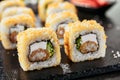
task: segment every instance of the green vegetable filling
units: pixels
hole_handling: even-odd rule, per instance
[[[81,36],[77,37],[79,38],[76,38],[75,42],[76,46],[76,49],[78,49],[78,51],[81,45]]]
[[[50,57],[53,56],[54,52],[54,48],[50,40],[48,40],[47,43],[47,48],[46,48],[50,55]]]

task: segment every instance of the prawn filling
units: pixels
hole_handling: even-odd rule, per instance
[[[77,37],[75,41],[76,49],[82,53],[82,54],[93,53],[97,51],[98,51],[99,45],[96,34],[92,33],[88,33],[90,34],[81,35],[78,37]]]
[[[54,49],[53,45],[50,40],[44,40],[40,41],[37,41],[30,44],[29,49],[29,53],[28,57],[30,62],[35,62],[44,61],[52,57],[54,53]]]
[[[67,24],[74,21],[70,20],[67,20],[63,22],[62,22],[59,24],[57,26],[56,32],[58,39],[63,39],[66,28],[67,28]]]
[[[27,27],[23,25],[18,24],[16,25],[15,26],[10,28],[9,31],[9,40],[13,43],[17,43],[16,37],[18,33],[27,29]]]

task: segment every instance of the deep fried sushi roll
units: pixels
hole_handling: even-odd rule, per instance
[[[60,2],[64,0],[40,0],[38,4],[38,10],[39,16],[42,22],[44,23],[46,18],[46,12],[49,4],[53,3],[54,2]]]
[[[24,14],[22,13],[30,15],[33,19],[35,21],[36,20],[35,17],[34,13],[31,8],[23,7],[11,7],[13,8],[8,8],[5,10],[3,12],[2,18],[8,17],[9,16],[13,16],[19,14]]]
[[[48,7],[47,11],[47,15],[49,15],[55,13],[61,12],[64,11],[68,11],[72,12],[77,13],[77,10],[75,6],[69,2],[65,1],[66,2],[57,2],[51,3]]]
[[[93,20],[87,20],[89,21],[84,20],[83,22],[76,22],[72,24],[69,24],[70,28],[69,26],[69,30],[67,33],[66,31],[64,37],[64,41],[65,45],[64,43],[65,52],[73,62],[78,62],[87,60],[91,60],[102,57],[105,57],[106,49],[106,36],[104,30],[104,28],[99,24],[95,21]]]
[[[19,32],[20,32],[25,30],[30,27],[35,27],[35,24],[32,17],[30,15],[24,14],[20,14],[18,15],[12,16],[2,19],[1,24],[1,38],[2,44],[5,49],[15,49],[16,47],[16,42],[17,44],[16,37]]]
[[[39,70],[43,68],[46,68],[59,65],[61,60],[60,48],[59,45],[57,37],[55,33],[52,29],[46,28],[35,28],[37,29],[33,28],[31,28],[29,29],[19,33],[17,37],[17,39],[18,45],[17,43],[18,56],[20,64],[20,65],[23,69],[25,71],[31,70],[35,70],[35,69]]]
[[[46,27],[52,28],[56,33],[59,40],[60,45],[63,45],[64,43],[63,36],[64,38],[64,32],[67,30],[69,22],[70,23],[72,23],[78,20],[78,18],[76,14],[74,13],[72,13],[68,11],[62,11],[64,12],[56,13],[52,14],[48,16],[46,20],[46,25],[45,23]]]
[[[16,6],[17,7],[21,7],[19,6],[24,7],[25,6],[24,2],[23,2],[19,0],[13,0],[15,1],[9,0],[5,0],[7,1],[1,1],[0,4],[0,19],[1,21],[2,14],[4,10],[8,8],[15,7]]]

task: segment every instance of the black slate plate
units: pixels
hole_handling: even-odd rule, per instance
[[[24,72],[20,66],[18,61],[17,50],[8,51],[4,50],[4,49],[0,43],[0,62],[2,65],[0,64],[0,74],[1,72],[0,80],[39,80],[44,79],[49,80],[63,80],[74,79],[82,77],[90,76],[100,74],[109,72],[116,71],[120,70],[120,53],[119,55],[120,47],[120,28],[115,26],[109,19],[104,16],[91,15],[86,13],[79,13],[78,17],[79,15],[80,20],[85,19],[93,19],[98,20],[96,21],[102,24],[100,25],[103,25],[105,29],[106,33],[108,37],[107,42],[107,46],[106,57],[91,61],[87,61],[76,63],[71,62],[67,57],[64,52],[64,50],[62,46],[61,48],[62,60],[60,65],[56,67],[49,68],[40,70],[38,71],[36,70],[32,71]],[[64,67],[66,68],[63,68]]]

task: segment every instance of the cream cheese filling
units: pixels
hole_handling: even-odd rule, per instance
[[[92,41],[96,43],[97,45],[98,43],[96,34],[89,33],[91,34],[82,35],[81,38],[81,44],[82,44],[88,41]]]
[[[10,33],[15,32],[13,31],[20,32],[24,30],[24,26],[22,25],[18,25],[20,24],[16,25],[15,27],[11,27],[10,29]]]
[[[47,43],[48,42],[42,41],[40,42],[35,42],[34,44],[30,45],[30,54],[34,51],[40,48],[42,49],[46,49]]]

